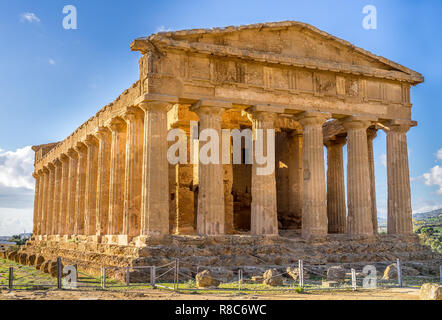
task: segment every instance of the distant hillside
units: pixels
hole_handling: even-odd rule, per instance
[[[435,218],[441,215],[442,215],[442,208],[428,212],[422,213],[417,213],[413,215],[413,218],[416,220],[426,220],[430,218]]]

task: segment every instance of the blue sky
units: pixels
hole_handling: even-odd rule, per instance
[[[437,193],[442,187],[442,150],[437,158],[437,152],[442,149],[441,128],[442,110],[439,105],[442,100],[442,43],[439,36],[442,31],[442,1],[313,1],[240,1],[152,1],[56,0],[46,1],[28,0],[14,1],[0,0],[0,234],[8,234],[31,229],[32,221],[32,152],[28,146],[62,140],[86,120],[137,80],[139,54],[130,51],[129,44],[133,39],[160,31],[224,26],[286,20],[295,20],[309,23],[327,32],[349,41],[358,46],[402,64],[423,74],[426,82],[412,89],[413,118],[420,125],[409,132],[409,141],[413,210],[423,211],[442,207],[442,193]],[[386,216],[386,170],[382,160],[385,155],[385,135],[380,132],[375,142],[376,173],[379,214]],[[65,30],[62,26],[63,15],[62,10],[65,5],[73,5],[77,8],[78,30]],[[362,26],[362,7],[373,4],[377,10],[377,30],[365,30]]]

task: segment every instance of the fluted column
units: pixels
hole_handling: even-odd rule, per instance
[[[37,173],[40,178],[39,189],[38,214],[38,218],[36,222],[36,228],[37,226],[36,233],[38,235],[42,235],[42,222],[44,209],[45,193],[44,194],[45,186],[45,177],[44,172],[45,171],[41,170]]]
[[[55,167],[54,199],[53,217],[52,232],[55,235],[60,234],[60,230],[59,223],[60,222],[59,218],[61,199],[61,187],[62,169],[62,165],[61,160],[57,159],[53,162]]]
[[[259,174],[260,167],[267,166],[258,163],[257,154],[257,143],[262,144],[263,156],[268,157],[267,151],[268,143],[274,146],[270,152],[275,153],[275,141],[268,141],[268,130],[275,130],[274,124],[277,114],[269,111],[261,111],[261,108],[254,107],[248,110],[249,114],[249,118],[252,122],[253,141],[254,151],[254,160],[252,166],[251,197],[252,195],[251,210],[251,235],[278,235],[277,205],[277,196],[275,170],[267,174]],[[261,130],[262,134],[258,134],[258,130]],[[260,136],[262,141],[257,140]]]
[[[389,234],[412,234],[412,216],[408,157],[407,136],[407,131],[418,124],[414,121],[395,121],[389,122],[388,126],[390,130],[387,131],[387,167],[388,189],[388,215],[387,228]]]
[[[139,106],[145,111],[144,120],[144,139],[142,174],[141,224],[140,231],[140,235],[159,237],[169,234],[169,164],[167,158],[168,143],[167,138],[167,113],[173,105],[167,97],[164,101],[154,101],[142,102]]]
[[[369,164],[370,184],[371,207],[371,211],[373,228],[373,233],[376,234],[378,233],[377,206],[376,201],[375,173],[374,162],[373,144],[373,140],[377,135],[377,130],[370,128],[367,130],[368,160]]]
[[[364,117],[350,117],[343,120],[343,124],[347,131],[347,162],[347,191],[348,195],[347,204],[348,208],[347,225],[347,233],[353,235],[373,235],[371,194],[368,157],[367,134],[367,128],[371,125],[371,121]]]
[[[289,191],[289,209],[290,213],[294,218],[295,228],[300,229],[302,225],[302,186],[303,182],[302,169],[302,133],[294,131],[288,135],[289,143],[289,150],[288,169]]]
[[[69,169],[70,159],[65,153],[60,156],[62,170],[61,177],[61,193],[60,204],[59,217],[60,227],[59,234],[63,235],[67,235],[67,218],[69,211],[69,204],[68,200],[69,190]]]
[[[87,154],[87,148],[85,144],[80,141],[74,148],[78,155],[77,170],[76,200],[75,205],[75,224],[74,231],[75,235],[84,235],[84,215],[85,211],[86,185]]]
[[[103,127],[97,129],[96,135],[99,141],[98,150],[98,163],[97,186],[96,207],[97,211],[96,228],[96,236],[102,236],[108,233],[109,221],[108,216],[109,212],[110,168],[111,144],[112,144],[111,133],[107,128]]]
[[[88,135],[84,143],[87,147],[87,157],[86,176],[85,195],[86,193],[85,202],[85,216],[84,225],[85,223],[84,231],[85,235],[96,235],[96,205],[97,183],[98,159],[98,140],[92,135]]]
[[[41,180],[41,176],[37,173],[33,173],[33,177],[35,178],[35,191],[34,202],[33,223],[33,236],[37,235],[38,233],[39,209],[39,202],[41,201],[40,194]]]
[[[327,148],[327,207],[328,229],[328,233],[346,233],[346,213],[345,190],[343,159],[343,146],[345,145],[346,141],[345,137],[340,137],[327,141],[325,144]]]
[[[43,192],[43,198],[41,212],[40,226],[41,230],[41,235],[47,235],[46,220],[47,222],[48,216],[47,218],[48,208],[48,199],[49,179],[49,170],[46,166],[43,169],[43,176],[44,174],[43,180],[44,184],[42,192]]]
[[[224,173],[221,158],[221,125],[222,115],[227,108],[231,107],[231,104],[227,103],[209,100],[199,101],[196,105],[192,107],[192,111],[196,112],[200,119],[200,126],[199,149],[207,148],[206,144],[214,143],[213,148],[219,147],[220,152],[218,160],[214,158],[209,163],[205,163],[205,159],[200,159],[198,169],[199,182],[198,199],[197,222],[197,233],[203,235],[221,235],[225,233],[225,213],[224,190]],[[212,137],[208,138],[207,141],[201,141],[201,135],[202,131],[208,129],[217,134],[219,141],[210,141]]]
[[[127,124],[126,149],[125,182],[124,205],[123,228],[123,234],[128,236],[129,240],[134,236],[138,236],[140,232],[141,212],[142,169],[143,159],[144,116],[144,112],[138,108],[129,108],[124,117]]]
[[[323,138],[323,133],[322,126],[327,119],[330,118],[330,114],[317,112],[304,112],[296,117],[303,128],[303,199],[302,222],[302,236],[305,238],[326,236],[328,231],[327,222],[326,195],[325,168],[324,161]]]
[[[118,235],[122,234],[123,228],[124,191],[125,166],[126,148],[126,123],[120,118],[113,118],[109,125],[112,135],[111,158],[110,161],[110,178],[109,185],[110,183],[109,198],[109,223],[108,232],[112,235]]]
[[[49,174],[47,194],[48,204],[46,217],[47,215],[46,224],[46,233],[47,235],[51,235],[53,234],[54,212],[54,202],[55,196],[54,198],[55,190],[55,167],[53,163],[49,163],[48,166]]]
[[[68,188],[67,213],[66,230],[65,234],[70,236],[74,234],[75,230],[76,201],[77,197],[76,196],[77,186],[78,164],[78,153],[73,149],[69,149],[67,154],[69,158],[69,180],[68,184],[69,184]]]

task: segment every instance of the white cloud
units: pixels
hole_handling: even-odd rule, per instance
[[[437,160],[442,160],[442,148],[438,150],[436,154],[436,156]]]
[[[32,208],[27,209],[7,208],[0,208],[0,236],[10,236],[24,232],[32,232],[33,222],[32,212]]]
[[[56,64],[55,60],[51,59],[49,59],[49,64],[54,65]]]
[[[423,173],[422,177],[424,181],[427,186],[431,186],[435,185],[439,187],[439,189],[437,192],[438,194],[442,194],[442,168],[438,165],[431,169],[429,173]]]
[[[34,157],[34,153],[30,146],[14,151],[4,151],[0,149],[0,186],[16,188],[34,189],[34,180],[32,176]]]
[[[159,26],[156,30],[156,32],[168,32],[173,30],[171,28],[167,28],[163,25],[161,26]]]
[[[379,156],[379,160],[381,164],[385,167],[387,167],[387,159],[386,154],[382,154]]]
[[[22,22],[39,23],[40,21],[40,20],[35,14],[31,12],[26,12],[28,13],[22,13],[20,16],[20,21]]]

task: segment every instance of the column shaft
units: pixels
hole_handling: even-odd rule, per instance
[[[86,176],[85,195],[86,193],[85,202],[85,216],[84,225],[85,223],[84,231],[85,235],[96,235],[96,205],[97,183],[98,159],[98,141],[94,136],[90,135],[86,139],[85,143],[87,147],[87,157]]]
[[[200,159],[198,170],[199,181],[198,200],[197,225],[197,233],[204,235],[221,235],[225,233],[225,214],[224,191],[224,184],[223,179],[224,175],[223,166],[221,162],[221,156],[219,153],[219,158],[214,160],[215,163],[210,162],[206,163]],[[225,109],[213,106],[208,106],[201,105],[193,109],[198,115],[200,119],[200,135],[199,146],[200,150],[207,149],[207,145],[211,144],[215,148],[219,147],[221,151],[221,117]],[[206,129],[211,129],[214,134],[217,133],[218,141],[211,141],[212,136],[205,141],[201,141],[201,133]]]
[[[345,138],[341,138],[336,140],[331,140],[326,143],[327,149],[327,207],[328,229],[328,233],[346,233],[346,213],[345,190],[344,172],[343,163],[343,147],[345,143]]]
[[[144,118],[144,115],[141,109],[135,108],[131,108],[124,117],[127,123],[126,150],[125,181],[124,206],[123,234],[131,238],[139,235],[140,231],[141,213],[142,167],[143,159]]]
[[[100,236],[108,234],[109,220],[108,218],[109,212],[110,168],[111,144],[112,144],[110,131],[105,128],[99,128],[97,132],[97,136],[99,140],[98,151],[98,163],[97,186],[96,206],[97,210],[96,229],[96,234]]]
[[[126,154],[126,126],[124,121],[119,118],[114,118],[109,127],[112,132],[112,140],[110,166],[110,178],[109,185],[110,183],[109,196],[109,222],[108,233],[114,235],[120,235],[123,231],[123,221],[124,199],[125,160]]]
[[[269,141],[268,130],[274,130],[274,122],[277,114],[266,112],[253,112],[252,110],[251,115],[253,136],[254,148],[254,160],[252,166],[252,180],[251,193],[252,197],[251,208],[251,235],[278,235],[277,204],[277,196],[275,170],[271,173],[265,174],[259,174],[259,168],[263,166],[258,163],[257,154],[257,146],[262,143],[262,147],[263,155],[269,159],[267,152],[268,143],[272,146],[271,152],[275,153],[275,141]],[[273,140],[275,136],[273,133]]]
[[[377,135],[376,130],[370,128],[367,132],[368,158],[369,164],[370,184],[371,206],[372,219],[373,229],[373,233],[376,234],[378,233],[377,206],[376,201],[375,173],[374,162],[373,144],[373,140]]]
[[[48,201],[47,214],[46,225],[45,230],[46,228],[46,233],[47,235],[51,235],[53,234],[54,212],[54,202],[55,196],[54,198],[55,190],[55,166],[51,163],[48,165],[49,169],[49,174],[47,195]]]
[[[387,163],[388,197],[388,217],[387,228],[389,234],[412,234],[412,218],[411,199],[408,155],[407,138],[406,134],[411,126],[415,125],[414,123],[402,125],[391,125],[390,129],[387,133]]]
[[[76,201],[77,197],[76,196],[77,186],[78,164],[78,153],[73,149],[68,150],[69,162],[69,183],[67,215],[66,220],[67,218],[66,225],[66,234],[70,236],[74,234],[75,230],[75,223]]]
[[[87,150],[86,146],[82,143],[78,143],[75,149],[78,153],[77,172],[76,198],[75,209],[75,226],[74,231],[75,235],[84,235],[84,216],[85,212],[86,184],[87,155]]]
[[[306,112],[297,117],[303,128],[303,199],[302,222],[302,236],[305,238],[326,236],[328,231],[327,222],[326,193],[325,171],[323,143],[323,133],[322,126],[325,121],[331,115],[317,112]]]
[[[373,235],[371,194],[368,155],[367,135],[366,131],[371,122],[368,121],[358,120],[354,118],[350,118],[342,122],[347,130],[347,138],[348,142],[347,149],[348,154],[347,173],[348,212],[347,223],[347,233],[355,235]]]
[[[33,173],[33,175],[35,179],[35,191],[34,204],[33,223],[33,234],[34,236],[38,234],[39,214],[39,202],[41,201],[40,194],[40,189],[41,185],[40,180],[41,182],[41,176],[38,174]]]
[[[60,212],[61,196],[61,187],[62,169],[60,160],[56,160],[54,163],[55,167],[55,175],[54,194],[54,198],[53,219],[52,234],[57,235],[55,234],[60,234],[59,219]]]
[[[144,122],[144,140],[142,171],[142,191],[141,214],[141,234],[145,236],[161,236],[169,234],[169,164],[167,158],[167,151],[168,147],[167,136],[167,112],[172,106],[169,102],[152,101],[140,104],[140,107],[145,111]]]
[[[60,210],[59,219],[60,223],[60,227],[59,234],[63,235],[67,234],[67,219],[69,212],[69,204],[68,200],[69,190],[69,174],[70,160],[64,153],[61,157],[62,167],[61,189]]]
[[[302,186],[303,182],[302,171],[302,134],[295,132],[288,135],[289,143],[289,151],[288,172],[289,194],[289,213],[293,216],[294,222],[293,228],[300,229],[302,225]]]

